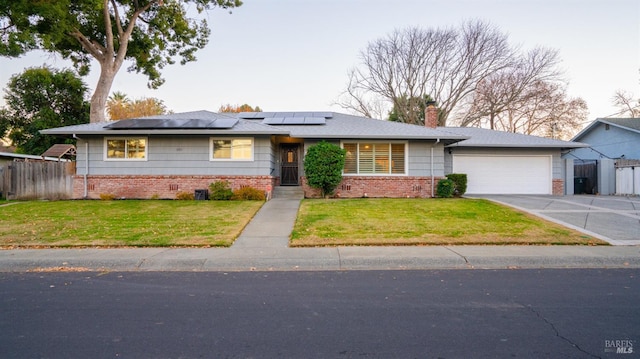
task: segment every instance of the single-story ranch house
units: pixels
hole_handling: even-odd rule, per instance
[[[99,198],[101,193],[127,198],[175,198],[178,192],[191,192],[207,188],[210,183],[221,180],[229,181],[233,189],[248,185],[269,192],[276,186],[302,186],[306,197],[314,197],[319,193],[307,186],[302,162],[307,148],[323,140],[339,145],[347,151],[343,180],[336,193],[340,197],[433,197],[436,183],[448,173],[468,173],[468,193],[479,194],[496,193],[561,195],[565,193],[566,173],[567,164],[560,158],[563,152],[587,146],[583,144],[475,128],[435,127],[437,110],[431,106],[427,111],[427,126],[419,126],[373,119],[331,112],[248,112],[236,114],[199,111],[72,126],[42,130],[44,134],[77,138],[76,170],[73,198]]]

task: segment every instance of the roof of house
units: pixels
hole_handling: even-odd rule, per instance
[[[589,147],[585,144],[544,138],[478,128],[457,128],[447,127],[431,128],[403,123],[380,120],[332,112],[261,112],[217,113],[206,111],[191,112],[162,115],[108,122],[78,125],[43,130],[42,133],[53,135],[105,135],[196,134],[267,135],[277,135],[313,139],[374,139],[397,140],[429,140],[440,141],[446,145],[466,147],[515,147],[568,148]]]
[[[575,148],[588,147],[589,145],[577,142],[572,142],[541,137],[501,131],[472,127],[447,127],[442,129],[448,132],[469,137],[469,139],[449,145],[449,147],[489,147],[512,148],[529,148],[533,147],[540,148]]]
[[[577,134],[571,141],[577,141],[585,135],[587,134],[594,128],[600,124],[607,124],[626,130],[640,134],[640,118],[598,118],[590,124]]]
[[[230,134],[237,135],[258,134],[279,135],[306,138],[377,139],[418,139],[441,140],[447,144],[466,139],[467,137],[432,128],[367,118],[331,112],[246,112],[237,114],[231,113],[220,114],[207,111],[197,111],[185,113],[162,115],[108,122],[77,125],[43,130],[42,133],[52,135],[124,135],[157,134]]]
[[[232,114],[222,114],[206,111],[195,111],[182,113],[152,116],[139,118],[77,125],[42,130],[42,134],[55,135],[136,135],[163,134],[196,134],[219,135],[232,133],[236,135],[277,134],[287,135],[288,131],[276,128],[253,121],[238,119]],[[217,122],[225,122],[224,126],[210,125]],[[228,124],[230,119],[233,123],[229,128]],[[143,124],[148,121],[148,125]]]
[[[364,139],[421,139],[440,140],[451,143],[466,139],[467,136],[450,133],[443,130],[396,122],[386,121],[339,113],[327,112],[323,113],[313,112],[272,112],[274,113],[238,114],[240,118],[252,116],[254,121],[267,121],[274,127],[286,129],[292,137],[309,138]],[[293,120],[295,118],[304,118],[306,123]],[[282,119],[282,124],[275,124],[274,119]]]

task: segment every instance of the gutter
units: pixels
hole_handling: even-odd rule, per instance
[[[83,177],[83,186],[84,188],[83,193],[83,197],[85,200],[88,196],[88,182],[89,160],[89,152],[88,141],[80,139],[74,132],[73,137],[75,139],[84,141],[85,145],[85,169]]]

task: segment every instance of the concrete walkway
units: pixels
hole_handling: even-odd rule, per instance
[[[288,241],[300,203],[298,199],[275,199],[266,203],[247,226],[231,248],[150,248],[128,249],[32,249],[0,250],[0,272],[49,271],[67,270],[84,271],[257,271],[335,270],[480,269],[557,268],[640,268],[640,246],[446,246],[289,248]],[[540,199],[525,197],[515,200],[522,206],[524,202],[537,203]],[[551,201],[556,199],[543,197],[542,200]]]
[[[231,249],[236,250],[244,250],[251,249],[255,250],[266,249],[279,249],[288,247],[289,237],[292,231],[300,204],[300,200],[292,199],[282,199],[274,198],[263,205],[262,207],[232,245]]]

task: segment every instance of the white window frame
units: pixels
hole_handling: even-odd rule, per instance
[[[355,143],[357,146],[357,151],[360,152],[360,144],[366,143],[369,144],[387,144],[391,147],[391,144],[404,144],[404,173],[360,173],[360,160],[356,161],[356,173],[345,173],[343,168],[343,176],[360,176],[383,177],[393,176],[397,177],[408,176],[408,165],[409,141],[395,141],[373,140],[356,140],[350,141],[346,140],[342,140],[340,145],[344,150],[344,144],[351,144]],[[359,152],[358,154],[358,160],[359,158]]]
[[[209,161],[241,161],[246,162],[250,161],[254,161],[255,153],[255,137],[211,137],[209,141],[210,148],[209,151]],[[231,141],[232,145],[234,140],[251,140],[251,154],[250,158],[214,158],[214,141],[218,140],[226,140]]]
[[[124,137],[104,137],[104,151],[103,155],[104,161],[147,161],[149,153],[149,142],[148,137],[144,136],[128,136]],[[126,148],[126,144],[128,140],[139,140],[142,139],[145,141],[145,145],[144,158],[112,158],[108,157],[108,141],[116,140],[120,140],[125,141],[125,153],[127,152]]]

